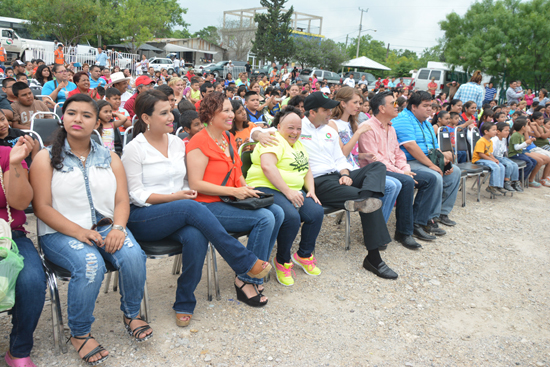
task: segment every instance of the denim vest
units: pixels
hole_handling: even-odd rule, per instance
[[[98,212],[104,216],[112,217],[114,210],[114,198],[116,191],[116,179],[111,169],[111,155],[108,149],[91,140],[91,148],[84,165],[72,151],[66,139],[61,155],[63,162],[63,167],[59,170],[54,169],[52,177],[52,206],[68,219],[80,225],[85,228],[97,223],[97,216]],[[39,235],[56,232],[55,231],[39,221]],[[49,152],[51,158],[51,147],[47,147]]]

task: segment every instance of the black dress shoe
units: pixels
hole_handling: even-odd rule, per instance
[[[405,247],[411,249],[418,249],[423,247],[419,244],[419,243],[415,241],[412,235],[406,235],[396,231],[395,234],[394,239]]]
[[[447,226],[454,226],[457,224],[456,222],[449,219],[448,215],[441,214],[438,219],[437,221]]]
[[[387,279],[396,279],[398,278],[398,274],[396,273],[390,268],[382,261],[379,265],[378,267],[374,267],[368,260],[366,256],[363,263],[363,267],[367,270],[382,278]]]
[[[436,237],[426,232],[423,228],[423,226],[416,224],[414,224],[413,237],[426,241],[432,241],[436,239]]]
[[[446,234],[446,231],[445,231],[438,226],[436,222],[432,219],[433,220],[429,220],[427,226],[424,227],[425,230],[432,234],[436,236],[442,236]]]

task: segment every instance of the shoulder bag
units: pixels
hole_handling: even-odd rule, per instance
[[[19,254],[18,247],[12,239],[10,223],[13,221],[6,195],[6,205],[9,221],[0,219],[0,312],[11,308],[15,303],[15,288],[18,275],[24,266],[24,258]],[[6,194],[3,177],[3,172],[0,167],[0,182],[4,194]]]
[[[273,194],[269,194],[261,193],[258,198],[252,197],[240,200],[233,197],[227,196],[220,196],[220,198],[223,202],[231,205],[239,209],[252,210],[263,208],[271,205],[274,203],[274,199]],[[226,132],[227,138],[228,138],[230,154],[233,164],[223,181],[221,186],[225,186],[233,170],[235,165],[235,161],[233,148],[231,143],[230,136],[229,132]]]
[[[432,149],[428,149],[428,153],[427,156],[431,161],[433,164],[440,168],[441,172],[445,172],[445,159],[443,154],[440,150],[435,148],[435,135],[433,131],[431,131],[432,143],[434,148]],[[427,140],[425,134],[423,130],[423,123],[419,122],[419,126],[421,130],[421,131],[427,146]]]

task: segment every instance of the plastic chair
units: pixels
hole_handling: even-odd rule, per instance
[[[456,151],[467,151],[467,162],[459,163],[455,163],[461,170],[465,170],[467,174],[466,178],[471,177],[476,177],[476,183],[478,184],[477,197],[477,201],[480,202],[481,174],[489,167],[485,167],[471,163],[469,151],[466,138],[466,132],[461,128],[455,128],[455,147]],[[464,185],[467,179],[463,179],[463,184],[462,188],[463,192],[463,198],[465,201],[465,192],[466,188]],[[465,206],[465,202],[463,202],[463,206]],[[456,161],[456,154],[455,159]]]
[[[60,128],[61,124],[61,120],[57,117],[52,119],[31,119],[31,130],[38,134],[40,136],[41,146],[43,147],[51,145],[54,133]]]
[[[97,130],[94,129],[93,132],[92,136],[91,134],[91,139],[102,146],[103,146],[103,143],[102,138],[100,134]]]

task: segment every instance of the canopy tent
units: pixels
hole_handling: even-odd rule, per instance
[[[190,48],[178,45],[168,43],[164,46],[164,50],[167,52],[196,52],[213,54],[217,54],[219,52],[215,51],[207,51],[195,49]]]
[[[145,43],[141,45],[137,50],[146,51],[163,52],[163,50]],[[133,49],[132,45],[129,43],[125,43],[127,44],[119,44],[109,45],[106,47],[111,48],[120,48],[129,49],[129,50]]]
[[[350,60],[341,64],[343,67],[360,68],[368,69],[383,70],[387,70],[387,71],[391,70],[391,69],[375,61],[364,56],[361,56],[361,57]]]

